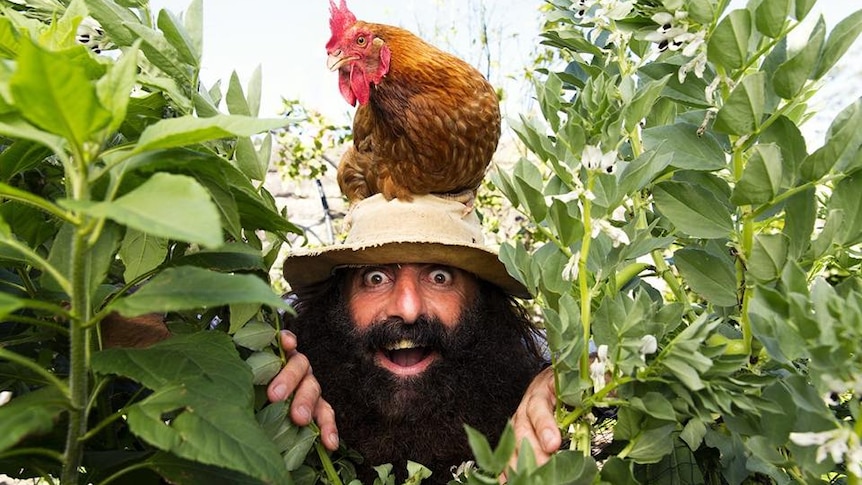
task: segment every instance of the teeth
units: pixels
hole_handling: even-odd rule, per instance
[[[417,345],[411,340],[404,339],[396,343],[388,345],[386,348],[391,351],[394,350],[399,350],[413,348]]]

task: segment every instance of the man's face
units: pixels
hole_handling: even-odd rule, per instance
[[[461,318],[463,309],[477,297],[478,283],[470,273],[448,266],[429,264],[394,264],[392,265],[370,266],[351,270],[347,277],[344,293],[350,315],[358,332],[374,331],[378,334],[376,341],[380,343],[374,354],[374,363],[396,376],[405,378],[420,375],[440,357],[431,341],[435,335],[425,335],[419,328],[413,336],[410,331],[399,330],[427,320],[436,320],[447,330],[454,330]]]

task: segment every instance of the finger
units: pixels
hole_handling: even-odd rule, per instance
[[[556,400],[552,377],[548,373],[547,384],[541,387],[543,392],[533,395],[530,401],[530,405],[526,409],[527,417],[531,423],[531,427],[540,444],[538,449],[549,455],[557,451],[561,445],[562,441],[562,437],[554,416],[554,404]]]
[[[305,375],[297,386],[290,408],[291,418],[294,423],[300,426],[308,425],[312,420],[313,416],[312,414],[316,407],[321,395],[321,389],[317,380],[310,373]]]
[[[295,335],[288,330],[283,330],[279,332],[280,340],[281,345],[285,352],[288,353],[295,351],[297,347],[297,339]]]
[[[322,398],[317,401],[314,414],[314,418],[320,430],[321,439],[326,449],[330,451],[337,451],[339,444],[339,440],[334,410],[330,404]]]
[[[267,389],[267,393],[269,400],[273,402],[287,399],[297,388],[299,384],[310,371],[310,365],[308,359],[303,354],[293,351],[288,357],[287,363],[270,383]]]

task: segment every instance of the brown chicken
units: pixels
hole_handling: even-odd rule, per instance
[[[500,108],[495,90],[480,72],[462,60],[432,46],[406,30],[391,26],[357,21],[343,0],[338,7],[330,0],[331,13],[330,24],[332,36],[326,46],[329,69],[339,73],[339,88],[344,98],[353,106],[360,103],[353,120],[354,143],[343,156],[338,171],[338,185],[351,203],[380,192],[388,199],[411,200],[413,194],[446,194],[471,201],[484,176],[500,137]]]

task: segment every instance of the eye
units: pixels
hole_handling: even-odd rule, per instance
[[[359,36],[356,40],[357,45],[362,46],[364,46],[366,43],[366,37],[364,36]]]
[[[362,275],[362,285],[370,287],[378,286],[384,283],[388,280],[388,275],[383,271],[379,269],[369,269],[364,271]]]
[[[440,268],[432,270],[429,274],[430,278],[435,284],[442,285],[447,285],[452,283],[453,279],[453,275],[451,271],[446,269]]]

